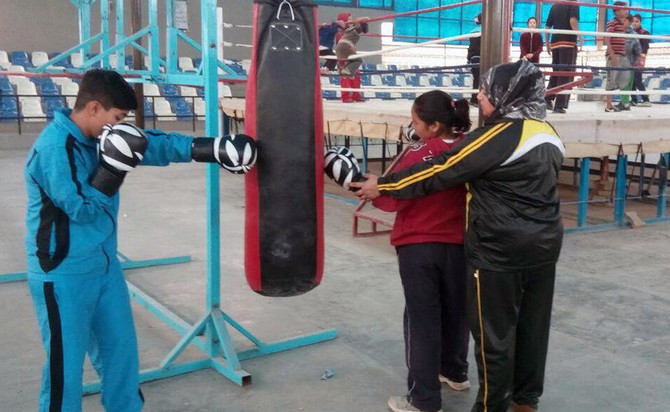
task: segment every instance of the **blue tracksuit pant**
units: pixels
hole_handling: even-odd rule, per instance
[[[47,357],[43,370],[39,412],[78,412],[82,410],[82,379],[84,359],[87,352],[102,382],[102,402],[106,412],[128,412],[141,411],[143,404],[143,397],[139,388],[137,342],[127,288],[120,265],[114,260],[107,272],[85,275],[29,276],[29,286],[34,303]]]

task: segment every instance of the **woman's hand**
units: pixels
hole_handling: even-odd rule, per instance
[[[368,180],[364,182],[353,182],[349,184],[349,188],[360,189],[353,193],[363,200],[373,200],[377,198],[381,195],[377,188],[378,176],[370,174],[364,174],[363,176]]]

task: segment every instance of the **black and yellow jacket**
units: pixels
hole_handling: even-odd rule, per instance
[[[559,171],[565,152],[564,146],[553,127],[547,122],[532,120],[514,119],[487,125],[471,132],[462,142],[433,160],[422,163],[378,179],[378,188],[381,194],[403,199],[417,198],[464,183],[468,189],[467,202],[467,227],[465,246],[470,263],[477,268],[506,271],[536,267],[556,262],[559,256],[563,233],[557,184]]]

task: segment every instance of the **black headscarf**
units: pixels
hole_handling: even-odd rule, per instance
[[[497,121],[503,118],[514,119],[525,119],[544,120],[546,116],[545,91],[544,77],[540,70],[533,64],[526,60],[521,60],[515,63],[500,64],[489,69],[482,77],[482,87],[486,95],[495,108],[495,112],[489,117],[488,122]]]

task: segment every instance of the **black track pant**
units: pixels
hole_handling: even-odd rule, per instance
[[[552,65],[573,65],[576,63],[577,51],[576,47],[560,47],[552,50]],[[562,95],[555,95],[549,98],[555,100],[554,109],[560,108],[567,109],[570,96],[566,94]],[[551,89],[551,88],[563,85],[572,81],[573,77],[555,76],[551,76],[550,79],[548,88]],[[574,71],[574,69],[568,69],[554,66],[553,71]]]
[[[523,405],[530,405],[536,408],[542,394],[550,324],[555,275],[555,264],[539,268],[509,272],[488,271],[469,267],[467,281],[469,321],[475,344],[475,354],[479,375],[480,388],[472,412],[506,412],[511,400]]]
[[[642,78],[642,72],[636,70],[634,76],[633,90],[646,91]],[[636,102],[649,102],[649,95],[633,95],[632,100]]]
[[[404,317],[404,330],[408,376],[408,399],[411,404],[423,411],[436,411],[442,408],[440,389],[439,374],[449,378],[456,378],[468,370],[467,356],[469,339],[466,304],[466,263],[463,245],[436,243],[422,243],[397,247],[399,266],[406,302]]]

